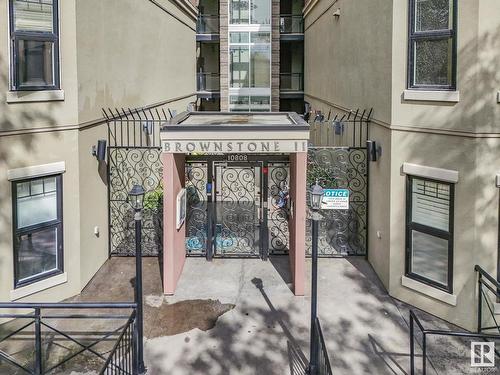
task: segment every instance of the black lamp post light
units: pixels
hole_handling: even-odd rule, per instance
[[[136,270],[135,293],[135,302],[137,306],[136,320],[137,346],[136,350],[137,360],[137,374],[145,374],[143,342],[143,307],[142,274],[142,251],[141,247],[142,215],[143,205],[145,192],[144,188],[140,185],[135,184],[129,193],[129,202],[134,210],[135,232],[135,248]]]
[[[317,180],[316,183],[309,189],[309,202],[312,213],[312,267],[311,304],[310,352],[310,360],[308,372],[311,375],[317,375],[319,355],[318,349],[318,341],[316,337],[317,304],[318,263],[318,244],[319,210],[321,209],[324,192]]]

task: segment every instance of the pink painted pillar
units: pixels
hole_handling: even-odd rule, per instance
[[[185,261],[185,229],[184,224],[177,230],[176,215],[177,210],[176,205],[177,196],[185,184],[185,154],[162,153],[163,169],[164,206],[163,241],[163,281],[164,293],[168,295],[174,294],[176,286],[182,272]]]
[[[305,289],[305,249],[306,205],[306,183],[307,153],[305,152],[290,154],[290,197],[293,204],[293,211],[291,219],[289,220],[290,248],[289,257],[293,280],[294,294],[298,296],[304,295]]]

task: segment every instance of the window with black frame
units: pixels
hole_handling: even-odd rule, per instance
[[[407,185],[407,202],[406,225],[407,229],[406,238],[406,276],[438,288],[450,293],[453,293],[453,212],[454,188],[453,184],[416,177],[408,176]]]
[[[62,175],[56,175],[13,182],[13,212],[14,234],[14,255],[15,287],[20,287],[63,272],[63,244],[62,221]]]
[[[11,89],[15,91],[26,90],[46,90],[59,89],[59,70],[58,57],[59,53],[58,8],[58,0],[9,0],[11,45],[11,74],[12,78]]]
[[[410,0],[410,10],[408,72],[408,88],[413,89],[438,90],[456,90],[456,67],[457,51],[456,44],[457,0]]]

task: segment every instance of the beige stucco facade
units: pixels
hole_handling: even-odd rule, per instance
[[[108,257],[107,177],[105,164],[99,164],[91,152],[98,139],[107,139],[107,130],[100,108],[133,108],[146,106],[167,108],[181,112],[195,99],[195,31],[196,9],[190,2],[162,0],[69,0],[59,1],[61,90],[54,92],[15,93],[10,91],[9,76],[9,53],[8,0],[0,0],[0,279],[0,301],[58,301],[79,293]],[[36,166],[64,161],[63,185],[64,275],[53,282],[46,280],[33,284],[25,291],[14,290],[13,262],[12,186],[8,178],[8,172],[19,168]]]
[[[476,322],[477,281],[473,265],[478,264],[496,277],[499,218],[499,192],[494,180],[500,169],[498,158],[500,151],[500,105],[498,95],[500,88],[500,2],[489,0],[458,0],[457,61],[457,93],[417,94],[407,91],[408,1],[374,0],[349,1],[345,0],[312,0],[304,7],[305,23],[305,98],[315,109],[324,111],[374,107],[369,136],[383,148],[379,161],[370,163],[369,241],[369,260],[391,295],[468,329],[474,329]],[[403,285],[402,279],[405,273],[405,240],[406,176],[402,170],[403,163],[458,171],[459,178],[455,186],[454,215],[454,232],[453,295],[446,296],[419,285]]]

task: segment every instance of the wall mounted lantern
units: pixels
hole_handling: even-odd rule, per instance
[[[98,161],[103,161],[105,160],[106,152],[106,140],[101,139],[100,141],[99,139],[97,145],[92,146],[92,155],[97,158]]]

